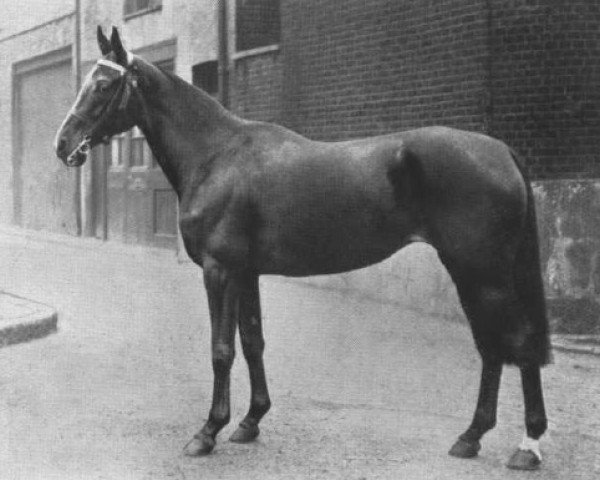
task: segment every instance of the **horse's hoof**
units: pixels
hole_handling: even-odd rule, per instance
[[[256,439],[260,432],[258,425],[249,425],[244,423],[240,423],[238,427],[230,437],[229,440],[235,443],[247,443],[252,441]]]
[[[449,455],[459,458],[472,458],[477,456],[480,449],[481,449],[481,445],[479,441],[469,441],[459,438],[452,447],[449,451]]]
[[[206,455],[212,452],[215,446],[215,439],[207,435],[199,434],[193,437],[191,441],[184,447],[184,454],[188,456],[199,456]]]
[[[521,470],[538,470],[541,464],[541,460],[535,453],[530,450],[524,450],[518,449],[511,457],[507,464],[508,469]]]

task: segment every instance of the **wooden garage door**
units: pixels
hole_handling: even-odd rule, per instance
[[[16,65],[14,86],[15,102],[15,113],[13,122],[14,150],[13,162],[14,170],[14,213],[15,223],[27,228],[73,234],[77,234],[76,183],[77,178],[75,169],[70,169],[57,159],[52,147],[55,134],[74,98],[72,83],[70,49],[49,55],[40,59]]]

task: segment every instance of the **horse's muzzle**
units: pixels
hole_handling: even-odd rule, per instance
[[[65,161],[65,164],[70,167],[78,167],[82,165],[87,159],[90,149],[91,138],[89,136],[84,138],[84,139],[68,156]]]

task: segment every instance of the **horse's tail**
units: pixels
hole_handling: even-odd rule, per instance
[[[516,253],[515,266],[515,281],[518,297],[525,308],[528,319],[525,344],[523,350],[522,362],[537,365],[544,365],[550,362],[551,354],[549,325],[547,315],[539,248],[535,202],[531,185],[523,164],[517,154],[511,150],[511,154],[525,182],[527,193],[527,207],[524,228],[524,235]]]

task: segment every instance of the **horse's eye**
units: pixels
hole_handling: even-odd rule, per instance
[[[105,93],[109,88],[109,84],[105,83],[99,83],[96,88],[98,92],[103,93]]]

